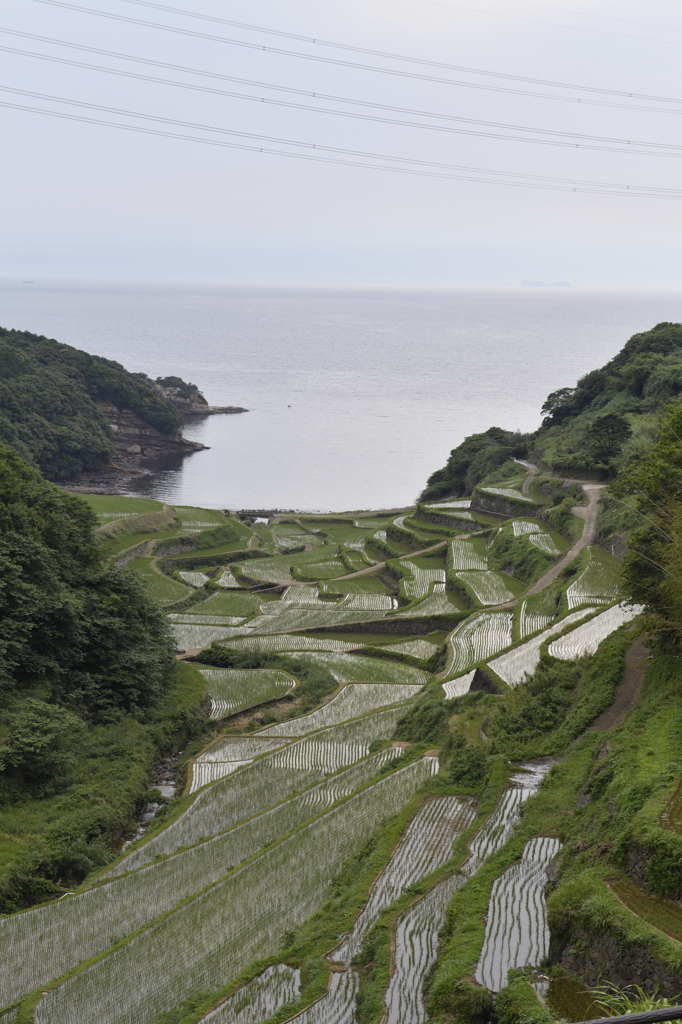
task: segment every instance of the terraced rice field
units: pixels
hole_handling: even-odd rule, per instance
[[[275,614],[263,614],[248,623],[252,631],[260,633],[280,633],[295,630],[311,630],[336,623],[359,622],[380,618],[386,614],[386,609],[382,608],[376,610],[356,607],[342,602],[326,603],[326,607],[308,607],[304,605],[293,606],[289,603],[280,602],[278,608],[273,601]],[[362,595],[350,595],[356,597]]]
[[[192,775],[189,793],[192,794],[207,785],[231,774],[241,768],[251,763],[251,759],[246,759],[241,761],[196,763],[192,769]]]
[[[529,536],[529,542],[542,551],[552,556],[556,556],[562,553],[560,548],[556,544],[552,537],[548,534],[534,534]]]
[[[296,564],[302,564],[303,554],[289,556],[283,555],[260,559],[252,559],[235,567],[238,572],[249,579],[256,581],[271,582],[295,582],[291,571],[291,567],[295,560]]]
[[[369,744],[361,740],[338,741],[328,742],[313,735],[300,744],[282,750],[270,761],[272,769],[284,769],[298,771],[312,771],[326,775],[337,772],[367,756],[369,749]],[[403,748],[391,748],[386,755],[382,754],[384,760],[389,756],[400,756]]]
[[[230,649],[260,653],[288,651],[320,651],[347,652],[357,648],[359,644],[340,640],[308,637],[298,634],[291,635],[252,636],[236,639],[223,646],[230,646]]]
[[[224,736],[214,742],[202,753],[196,759],[196,763],[203,763],[251,759],[280,748],[289,741],[282,739],[276,739],[263,737],[259,734],[250,734],[248,735],[232,735]]]
[[[411,573],[411,579],[401,579],[399,587],[404,596],[410,600],[418,599],[427,595],[432,585],[436,583],[445,584],[446,577],[444,569],[423,569],[410,560],[401,560],[402,567]]]
[[[396,927],[393,946],[393,972],[384,1000],[386,1009],[385,1024],[425,1024],[427,1018],[422,995],[424,981],[437,956],[438,940],[452,896],[507,839],[517,824],[521,803],[536,791],[549,766],[535,767],[533,772],[513,776],[514,786],[503,794],[494,812],[470,843],[472,855],[461,874],[452,874],[416,903],[401,916]]]
[[[365,538],[358,538],[348,539],[343,541],[344,547],[352,550],[360,552],[364,551],[365,543]]]
[[[386,1013],[383,1024],[425,1024],[427,1019],[423,996],[423,984],[429,970],[435,962],[438,949],[438,936],[444,924],[446,912],[453,895],[466,881],[464,876],[455,874],[444,880],[401,916],[395,933],[393,956],[394,962],[392,975],[385,997]]]
[[[545,531],[536,523],[523,520],[514,520],[512,523],[514,537],[526,536],[527,535],[544,533]]]
[[[366,757],[372,742],[390,737],[406,709],[403,704],[320,732],[310,739],[302,739],[287,747],[287,764],[280,768],[273,762],[284,752],[278,751],[260,758],[231,777],[202,791],[186,811],[163,831],[141,845],[106,873],[106,877],[137,869],[151,862],[157,856],[175,853],[180,847],[193,845],[203,838],[222,832],[288,798],[293,794],[317,783],[330,771],[329,764],[334,762],[340,768],[349,766],[360,757]]]
[[[339,611],[343,612],[351,610],[372,611],[389,611],[396,607],[397,604],[393,598],[387,595],[364,593],[349,593],[340,601],[336,607]]]
[[[203,587],[209,580],[209,578],[206,574],[199,572],[194,572],[184,571],[179,573],[180,577],[191,586],[197,588]]]
[[[168,613],[168,619],[174,623],[181,623],[191,625],[204,625],[233,626],[238,625],[246,621],[245,617],[235,616],[204,615],[197,613],[191,616],[186,613]]]
[[[305,652],[302,656],[305,660],[324,666],[340,684],[348,682],[388,682],[421,686],[428,680],[428,674],[411,666],[387,660],[353,654],[317,652]]]
[[[519,630],[521,639],[547,627],[556,616],[558,612],[557,596],[557,590],[548,589],[536,594],[530,595],[521,602],[519,617]]]
[[[245,709],[283,696],[295,687],[296,679],[281,670],[255,669],[198,668],[208,682],[211,705],[210,719],[218,719]]]
[[[521,862],[512,866],[494,883],[489,906],[484,943],[475,974],[476,982],[497,993],[506,985],[508,970],[530,965],[538,965],[547,954],[549,943],[549,930],[547,925],[544,892],[547,881],[545,868],[562,847],[556,838],[535,838],[526,843]]]
[[[468,693],[475,674],[475,670],[455,678],[447,681],[441,684],[445,694],[445,699],[453,699]]]
[[[446,584],[434,583],[432,593],[422,600],[406,609],[401,610],[400,617],[410,617],[436,615],[452,615],[461,610],[461,606],[452,602],[446,591]]]
[[[522,763],[520,767],[527,770],[513,774],[511,778],[512,786],[504,792],[492,814],[469,844],[471,855],[464,868],[466,875],[470,878],[488,858],[501,849],[518,824],[522,804],[538,790],[545,776],[552,767],[552,762],[536,763]]]
[[[417,882],[445,863],[451,855],[454,841],[474,820],[476,812],[476,802],[471,798],[452,796],[435,798],[425,802],[412,820],[388,863],[376,880],[364,909],[356,920],[352,931],[330,958],[349,967],[352,960],[361,950],[365,937],[383,911],[402,894],[404,887]]]
[[[453,571],[458,572],[462,570],[487,570],[488,564],[484,545],[482,541],[453,539],[449,544],[450,560],[450,566]]]
[[[277,546],[284,551],[291,549],[299,549],[307,544],[308,542],[307,538],[303,535],[299,535],[297,536],[277,536],[276,538]]]
[[[542,645],[553,636],[592,613],[595,609],[587,608],[579,611],[573,612],[538,635],[499,657],[489,661],[490,668],[510,686],[516,686],[534,673],[540,661],[540,650]]]
[[[589,548],[589,559],[588,564],[581,576],[568,587],[566,594],[569,610],[586,603],[597,604],[606,604],[616,600],[618,596],[618,580],[615,570],[608,565],[604,564],[601,555],[596,552],[594,548]]]
[[[682,942],[682,909],[678,901],[655,896],[647,890],[640,887],[628,878],[609,880],[608,885],[612,892],[637,916],[672,938],[678,943]]]
[[[315,910],[329,890],[329,879],[339,871],[347,859],[361,849],[377,826],[402,808],[433,769],[432,759],[423,758],[387,775],[253,859],[137,937],[43,997],[36,1008],[36,1024],[76,1024],[97,1020],[98,1024],[114,1024],[133,1019],[143,1005],[146,1021],[181,1005],[194,991],[213,991],[238,975],[252,960],[273,954],[281,940],[283,906],[288,924],[294,928]],[[192,936],[192,941],[177,943],[177,935]]]
[[[424,506],[429,509],[450,509],[454,508],[459,509],[468,509],[471,505],[471,499],[459,499],[461,500],[456,500],[437,503],[430,503]]]
[[[458,626],[448,639],[452,650],[452,659],[449,671],[449,677],[460,675],[480,662],[485,661],[512,644],[512,613],[504,610],[499,612],[482,612],[466,620]]]
[[[509,587],[503,575],[492,570],[486,571],[459,571],[455,574],[473,591],[478,601],[484,605],[496,605],[515,600],[516,595]]]
[[[426,661],[434,655],[438,649],[438,645],[429,642],[424,640],[414,640],[405,642],[384,645],[381,649],[393,653],[402,654]]]
[[[226,623],[219,625],[196,623],[195,617],[186,617],[182,621],[172,621],[172,630],[178,648],[182,650],[200,650],[210,646],[213,642],[227,639],[234,637],[246,635],[251,631],[249,626],[231,626]]]
[[[225,570],[216,581],[217,585],[229,589],[241,589],[239,584],[232,574],[231,570]]]
[[[486,494],[498,495],[504,497],[522,501],[532,503],[532,499],[522,494],[522,493],[519,489],[510,487],[483,487],[479,489]]]
[[[639,605],[628,606],[623,603],[612,607],[591,620],[550,644],[548,650],[550,655],[562,660],[572,660],[588,654],[594,654],[602,641],[614,631],[640,614],[644,611],[643,606]]]
[[[0,950],[6,970],[0,978],[0,998],[7,1003],[41,985],[55,975],[108,948],[117,938],[146,925],[184,900],[217,881],[234,867],[313,817],[342,796],[347,796],[374,778],[387,757],[399,756],[403,751],[390,748],[291,798],[196,846],[151,864],[123,877],[114,877],[70,899],[49,904],[0,922]],[[130,867],[129,858],[123,862],[123,867]]]
[[[218,638],[233,650],[262,654],[282,651],[327,668],[343,686],[336,696],[310,714],[282,721],[257,733],[222,737],[194,760],[190,784],[193,800],[182,814],[150,838],[141,840],[98,882],[79,895],[0,920],[0,1005],[8,1005],[90,958],[108,954],[39,1000],[36,1024],[151,1024],[167,1013],[177,1014],[188,998],[223,987],[257,959],[267,958],[280,947],[282,935],[317,910],[339,869],[365,845],[378,825],[402,809],[439,763],[427,757],[380,775],[382,768],[405,753],[402,747],[385,746],[429,675],[401,662],[356,654],[357,642],[304,636],[299,631],[337,624],[370,622],[399,609],[378,576],[335,582],[351,565],[366,566],[359,553],[369,532],[384,540],[390,522],[408,530],[405,515],[320,523],[315,535],[288,524],[256,527],[261,551],[273,554],[218,571],[221,593],[169,617],[182,648],[200,648]],[[584,602],[609,603],[616,595],[605,587],[611,562],[594,549],[586,570],[569,590],[570,616],[555,623],[557,590],[527,597],[520,606],[520,636],[533,638],[512,651],[512,611],[489,611],[468,617],[450,636],[452,659],[442,691],[447,700],[469,691],[477,664],[486,662],[512,686],[534,670],[542,644],[590,612]],[[522,804],[551,765],[520,773],[472,842],[469,861],[401,915],[394,938],[394,967],[385,997],[387,1023],[424,1024],[423,983],[436,958],[439,933],[452,895],[504,843],[516,825]],[[367,903],[334,956],[347,969],[380,915],[405,889],[448,861],[455,839],[474,817],[474,803],[469,797],[427,797],[370,892]],[[478,973],[484,984],[499,985],[509,966],[538,961],[544,942],[540,874],[554,841],[535,840],[526,845],[523,861],[496,882]],[[203,1018],[213,1024],[255,1024],[276,1013],[284,1018],[301,991],[300,974],[287,964],[267,968]],[[296,681],[280,670],[202,669],[212,696],[212,718],[229,714],[285,694]],[[514,601],[516,582],[488,569],[485,544],[481,537],[448,542],[448,566],[488,605]],[[458,602],[448,596],[444,569],[425,569],[410,555],[399,591],[413,604],[389,618],[456,614]],[[333,971],[328,994],[294,1018],[302,1024],[355,1024],[359,977],[354,970]],[[551,644],[567,658],[594,648],[613,629],[639,611],[613,608]],[[376,648],[428,662],[439,647],[422,639],[382,638]],[[517,519],[512,531],[551,555],[559,552],[554,540],[539,524]],[[181,508],[184,533],[206,529],[226,521],[221,514]],[[191,590],[153,572],[150,558],[138,559],[150,583],[184,598]],[[469,500],[451,500],[428,505],[454,518],[471,517]],[[514,488],[487,488],[487,493],[530,501]],[[186,571],[184,582],[202,588],[209,574]],[[372,642],[372,627],[358,625],[361,642]],[[267,583],[290,583],[281,600]],[[137,936],[112,953],[109,947],[137,931]],[[264,584],[248,594],[237,580]],[[316,550],[290,553],[283,549],[315,544]],[[343,562],[336,556],[341,544],[347,547]]]
[[[416,695],[421,688],[421,684],[413,685],[390,683],[349,683],[330,701],[317,710],[307,715],[270,726],[260,735],[298,737],[320,729],[346,721],[382,707],[406,700]]]
[[[331,605],[330,601],[324,601],[320,598],[320,594],[317,585],[305,584],[300,584],[288,587],[284,592],[281,599],[280,604],[292,604],[309,606],[322,607],[329,611]]]
[[[331,975],[328,993],[310,1007],[291,1020],[297,1024],[355,1024],[355,1009],[360,980],[355,972],[335,972]]]
[[[283,964],[268,967],[263,973],[241,988],[214,1010],[200,1020],[206,1024],[250,1024],[271,1017],[284,1005],[295,1002],[299,997],[301,988],[300,971]]]
[[[229,590],[221,593],[215,593],[205,601],[185,609],[182,613],[191,616],[195,614],[211,614],[223,616],[253,616],[260,605],[265,607],[269,603],[279,603],[277,602],[267,602],[263,595],[251,594],[242,590],[238,593]]]
[[[296,567],[301,575],[317,579],[329,579],[339,576],[345,575],[348,571],[341,560],[330,560],[306,563]],[[365,567],[365,562],[362,566]]]
[[[196,507],[186,507],[174,506],[174,511],[183,527],[194,527],[202,529],[206,529],[220,525],[225,524],[225,518],[220,512]]]
[[[190,595],[192,591],[189,587],[175,580],[160,574],[152,568],[150,559],[145,557],[138,557],[128,564],[128,567],[139,573],[148,591],[162,606],[171,604],[182,600]]]

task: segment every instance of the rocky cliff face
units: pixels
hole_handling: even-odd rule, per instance
[[[112,427],[116,450],[115,465],[119,468],[128,467],[134,464],[142,457],[153,457],[168,454],[185,454],[204,449],[206,445],[184,438],[181,433],[169,434],[161,433],[130,410],[121,409],[109,402],[100,400],[97,405]]]
[[[206,415],[222,413],[229,414],[247,412],[246,408],[229,406],[225,407],[210,406],[201,392],[195,388],[189,395],[186,388],[170,385],[165,385],[157,380],[151,382],[156,390],[184,415]]]

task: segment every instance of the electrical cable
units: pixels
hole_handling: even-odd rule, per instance
[[[121,0],[124,2],[143,7],[160,10],[168,13],[179,14],[210,22],[228,25],[301,41],[317,43],[374,55],[431,64],[443,67],[453,67],[439,62],[424,61],[414,58],[352,46],[272,29],[209,15],[147,0]],[[577,28],[577,30],[610,35],[622,38],[641,38],[603,30],[584,28]],[[509,0],[513,2],[546,10],[554,10],[571,14],[577,13],[554,8],[547,8],[542,5],[526,2],[526,0]],[[655,28],[664,31],[682,31],[664,26],[643,25],[643,27]],[[625,21],[626,24],[641,25],[641,23]],[[624,19],[608,19],[607,20],[623,22]],[[534,21],[537,19],[516,19],[515,20]],[[597,15],[582,15],[578,16],[601,17]],[[660,40],[647,40],[655,43]],[[551,24],[543,21],[539,24]],[[555,26],[559,27],[575,27],[573,26]]]
[[[420,116],[444,118],[449,116],[437,113],[355,99],[233,76],[108,50],[0,26],[0,33],[63,47],[151,66],[158,67],[222,81],[226,81],[298,95],[369,107]],[[590,99],[583,97],[565,96],[480,83],[452,80],[449,84],[465,88],[577,104],[633,111],[652,112],[679,115],[682,110],[666,108],[635,106],[603,100]]]
[[[443,125],[414,122],[349,111],[339,110],[225,90],[111,68],[1,46],[0,50],[34,58],[136,80],[268,105],[403,127],[476,137],[495,138],[501,140],[553,144],[555,139],[561,139],[561,145],[576,148],[574,144],[562,140],[581,140],[578,148],[603,150],[603,146],[596,147],[582,142],[598,142],[615,144],[619,146],[644,146],[656,150],[682,150],[682,146],[558,131],[449,115],[436,115],[456,123],[523,132],[554,137],[550,139],[536,139],[520,136],[511,136]],[[654,155],[670,155],[664,152],[656,153],[629,148],[625,150],[609,148],[609,151]]]
[[[661,198],[682,198],[682,190],[665,188],[557,178],[458,165],[320,145],[207,126],[91,104],[82,101],[66,100],[4,87],[2,91],[9,91],[130,117],[135,117],[159,123],[191,128],[280,145],[293,145],[315,153],[290,152],[251,144],[193,136],[136,125],[107,121],[91,117],[24,105],[0,100],[0,106],[53,116],[57,118],[78,121],[142,133],[262,153],[312,159],[320,162],[339,163],[344,165],[390,170],[433,177],[453,178],[457,180],[484,180],[490,183],[500,183],[567,191],[588,191],[603,194],[632,195]],[[497,176],[495,180],[475,178],[472,174],[491,174]],[[387,163],[371,165],[366,160],[381,160]],[[354,160],[341,160],[338,156],[349,156]],[[462,170],[467,175],[447,173]],[[391,167],[389,163],[409,165]]]
[[[157,29],[180,35],[223,43],[253,50],[298,58],[319,63],[325,63],[394,76],[446,84],[457,84],[448,79],[347,61],[273,47],[177,27],[98,10],[70,3],[65,0],[32,0],[38,3],[144,27]],[[462,72],[559,88],[658,102],[682,103],[682,99],[586,86],[581,86],[476,69],[376,51],[367,51],[362,48],[309,37],[308,42],[356,52],[366,52],[378,56],[430,66],[441,67]],[[276,30],[260,29],[245,24],[241,27],[257,31],[279,34]],[[173,8],[176,13],[194,16],[194,12],[186,12]]]

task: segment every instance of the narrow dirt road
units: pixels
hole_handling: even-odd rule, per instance
[[[589,500],[588,507],[580,506],[572,508],[572,513],[578,517],[584,519],[584,526],[582,536],[554,566],[546,573],[528,590],[527,594],[535,594],[545,589],[558,577],[561,572],[578,554],[585,547],[593,543],[596,535],[596,523],[598,511],[598,501],[605,484],[583,483],[583,489]]]
[[[589,731],[603,731],[610,730],[620,725],[625,716],[635,703],[639,696],[644,680],[647,662],[651,652],[639,638],[629,648],[625,657],[625,668],[623,678],[615,690],[613,703],[589,726]]]

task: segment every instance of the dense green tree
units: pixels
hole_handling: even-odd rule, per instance
[[[469,436],[457,448],[452,451],[445,467],[432,474],[422,495],[423,500],[433,499],[449,494],[467,493],[486,475],[513,457],[524,457],[527,452],[527,441],[530,436],[506,431],[497,427],[493,427],[483,433]]]
[[[613,477],[630,458],[638,459],[650,441],[646,435],[630,448],[628,443],[633,432],[633,416],[656,414],[662,405],[682,393],[682,324],[666,323],[657,324],[652,330],[634,335],[608,364],[585,375],[572,387],[564,387],[550,393],[542,407],[543,421],[539,430],[531,434],[515,434],[498,427],[468,437],[452,451],[445,467],[432,474],[421,496],[422,500],[430,500],[452,494],[466,494],[509,459],[526,457],[547,464],[566,475],[590,473]]]
[[[682,646],[682,401],[678,400],[669,406],[662,418],[658,441],[648,455],[621,473],[612,488],[615,497],[621,499],[628,494],[638,498],[639,528],[631,533],[623,570],[624,584],[632,598],[648,607],[658,625],[662,641],[677,650]]]
[[[609,464],[621,451],[625,443],[632,434],[632,430],[625,417],[612,413],[608,413],[598,417],[592,422],[587,430],[587,456],[596,468],[608,468]]]
[[[93,533],[94,516],[85,502],[50,485],[8,448],[0,445],[0,712],[8,713],[19,695],[35,697],[77,709],[79,714],[97,717],[119,710],[135,712],[155,704],[163,690],[173,660],[167,620],[148,597],[138,576],[128,569],[104,567]]]
[[[179,413],[156,389],[144,374],[132,374],[116,362],[78,350],[42,336],[0,328],[0,441],[14,448],[27,462],[39,468],[48,479],[58,480],[85,471],[96,470],[108,464],[115,452],[111,427],[97,405],[97,401],[106,401],[122,409],[131,410],[161,433],[176,433],[181,429],[182,419]]]

